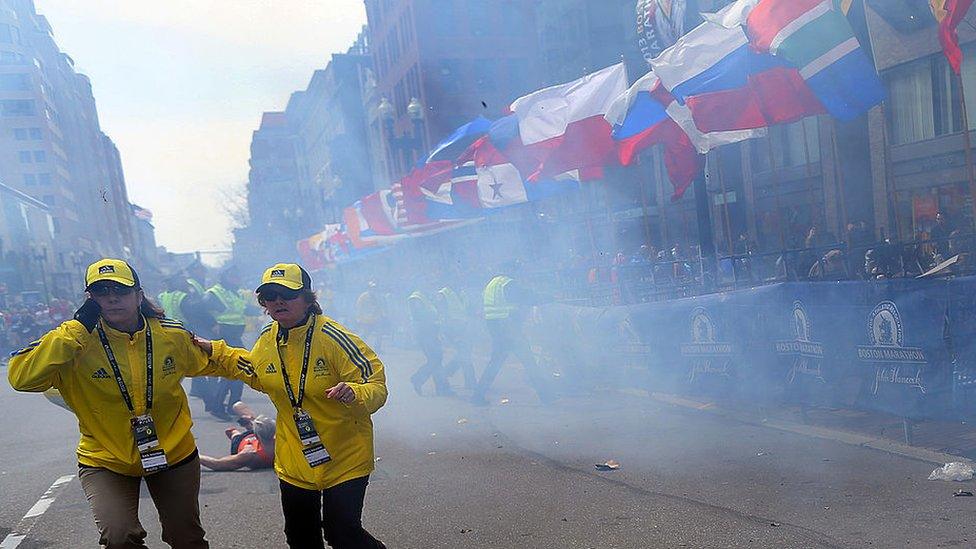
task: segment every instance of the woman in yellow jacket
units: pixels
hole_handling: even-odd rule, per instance
[[[263,329],[251,351],[229,347],[222,341],[196,341],[223,370],[236,367],[240,372],[238,376],[253,388],[268,395],[278,411],[274,464],[280,483],[286,537],[289,547],[307,549],[324,548],[323,536],[333,549],[369,549],[386,547],[363,528],[361,518],[368,477],[375,467],[371,415],[385,403],[387,395],[383,365],[372,350],[357,336],[333,320],[323,315],[307,272],[297,264],[278,264],[266,270],[257,289],[258,300],[274,321]]]
[[[81,436],[77,451],[80,481],[90,503],[102,545],[111,548],[145,548],[146,533],[138,519],[140,485],[144,478],[160,518],[163,541],[179,549],[208,547],[199,512],[200,465],[186,396],[180,382],[186,376],[235,374],[236,368],[222,373],[192,341],[189,334],[178,321],[168,319],[144,297],[137,274],[126,262],[115,259],[103,259],[88,267],[85,281],[88,298],[73,318],[12,355],[8,368],[8,380],[15,390],[33,392],[58,389],[68,408],[77,416]]]

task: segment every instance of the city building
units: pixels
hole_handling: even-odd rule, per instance
[[[39,258],[31,267],[33,274],[28,280],[39,281],[43,272],[50,283],[45,294],[76,295],[82,285],[76,266],[99,256],[111,255],[132,258],[133,228],[118,151],[101,129],[89,78],[75,71],[73,59],[59,49],[47,19],[36,11],[32,0],[0,0],[0,178],[8,187],[47,205],[50,217],[50,237],[32,233],[25,239],[9,242],[9,249],[21,254]],[[24,282],[20,287],[10,286],[10,292],[35,291],[38,285]]]
[[[888,88],[888,100],[884,108],[875,109],[870,115],[870,139],[872,166],[871,185],[875,225],[906,239],[930,230],[937,212],[943,210],[952,225],[968,230],[973,227],[973,180],[968,172],[964,120],[968,117],[968,130],[976,128],[976,16],[972,10],[958,28],[964,56],[961,81],[951,70],[941,50],[935,22],[924,3],[917,7],[919,14],[902,2],[868,2],[867,17],[877,67]],[[966,115],[961,111],[965,93]]]
[[[497,3],[477,0],[367,0],[366,5],[374,75],[366,87],[365,101],[368,108],[370,143],[377,145],[375,164],[379,186],[387,187],[408,173],[421,154],[456,128],[480,115],[496,118],[504,113],[512,100],[545,84],[547,80],[540,70],[539,49],[537,44],[535,2],[530,0],[505,0]]]
[[[339,222],[344,207],[374,190],[369,158],[365,111],[362,87],[372,63],[368,50],[365,28],[347,52],[333,55],[325,68],[315,71],[306,89],[293,94],[285,111],[286,117],[297,133],[299,183],[309,196],[316,196],[317,200],[309,202],[309,217],[321,225],[307,227],[310,233],[320,229],[322,224]]]
[[[11,296],[23,292],[32,293],[34,299],[38,300],[48,281],[47,274],[42,268],[38,268],[52,247],[53,237],[53,223],[49,206],[25,193],[0,182],[0,306],[4,306],[11,300]],[[31,242],[32,246],[22,246],[22,242]]]
[[[288,260],[297,261],[296,241],[307,236],[308,228],[318,226],[320,220],[314,218],[309,209],[321,204],[322,196],[301,184],[299,169],[300,149],[297,131],[284,112],[263,112],[259,128],[253,132],[250,150],[250,167],[247,186],[248,225],[235,229],[233,255],[239,263],[244,262],[260,266]]]

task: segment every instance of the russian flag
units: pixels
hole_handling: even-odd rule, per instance
[[[743,29],[738,26],[729,28],[707,21],[694,29],[652,61],[654,72],[674,97],[679,106],[686,106],[697,129],[705,135],[723,132],[739,132],[764,128],[772,125],[792,122],[805,117],[826,112],[823,106],[804,81],[799,71],[786,60],[754,51]],[[732,135],[720,143],[737,141],[742,135]],[[746,132],[745,137],[757,136]]]

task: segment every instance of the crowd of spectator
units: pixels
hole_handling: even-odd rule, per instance
[[[612,305],[683,297],[717,289],[742,288],[784,281],[819,281],[868,280],[927,276],[955,276],[976,273],[973,260],[976,249],[976,235],[971,230],[955,227],[943,213],[939,213],[930,228],[918,231],[910,242],[901,242],[884,234],[884,229],[877,237],[865,221],[850,222],[840,237],[813,226],[789,240],[794,245],[772,251],[761,252],[759,246],[744,233],[731,242],[732,253],[727,243],[722,246],[716,268],[712,269],[702,260],[697,246],[686,246],[678,242],[660,249],[645,243],[629,254],[622,250],[614,254],[600,253],[588,259],[572,250],[549,286],[556,289],[556,297],[568,301]]]
[[[71,317],[77,306],[65,299],[52,298],[46,303],[25,303],[19,300],[12,300],[0,307],[0,356],[5,357],[12,351],[22,348],[59,324]]]

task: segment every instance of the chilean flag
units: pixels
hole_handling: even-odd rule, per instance
[[[580,79],[534,92],[515,100],[510,107],[517,120],[520,143],[525,149],[522,161],[515,162],[530,181],[548,178],[577,169],[608,165],[615,162],[615,144],[610,134],[611,129],[604,117],[612,102],[628,88],[623,63],[587,75]],[[508,154],[508,148],[501,147]]]

